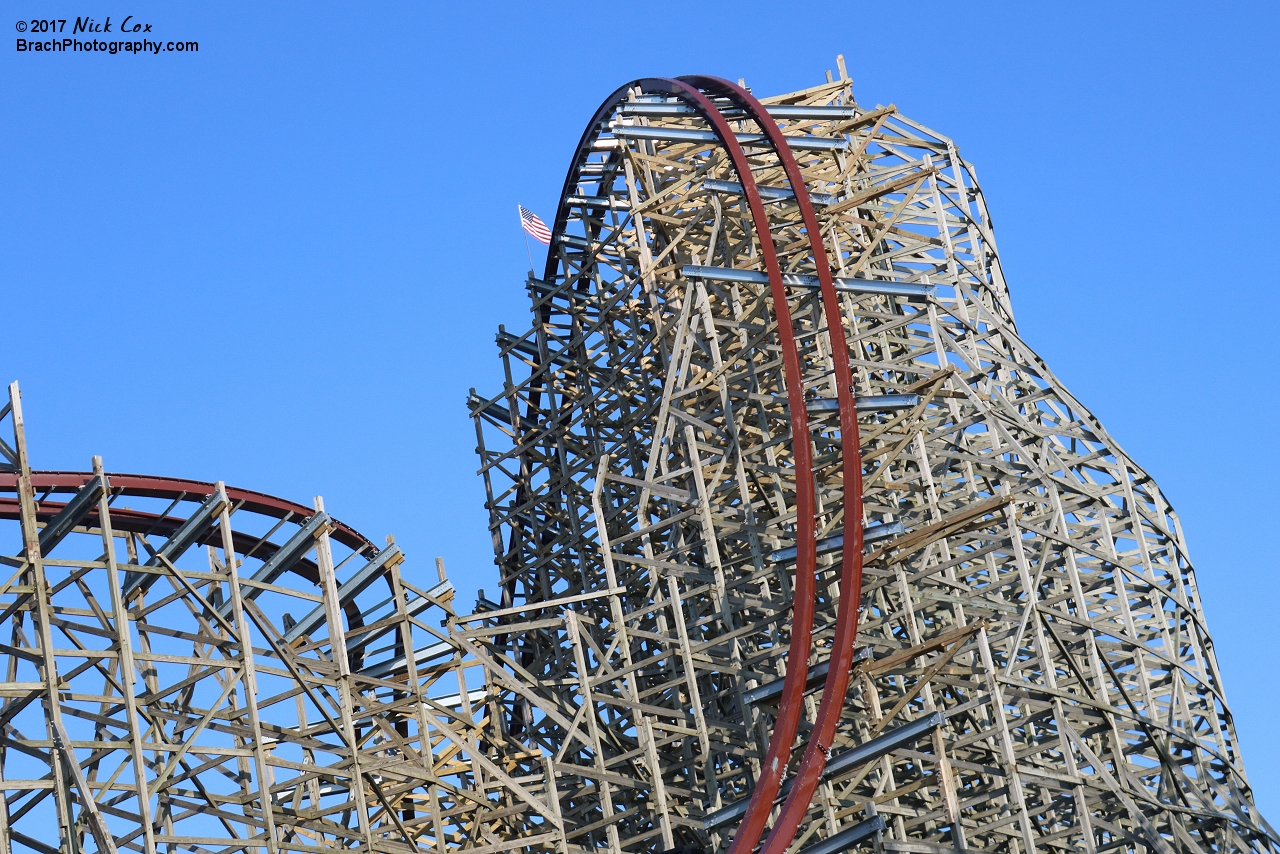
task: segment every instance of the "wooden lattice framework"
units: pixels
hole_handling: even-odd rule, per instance
[[[0,414],[0,590],[0,852],[473,852],[803,852],[1268,851],[1280,844],[1254,806],[1177,519],[1159,490],[1019,337],[980,188],[952,142],[886,107],[859,107],[841,63],[837,80],[760,102],[741,86],[712,78],[645,79],[618,89],[589,123],[567,177],[546,270],[527,280],[534,322],[527,332],[497,334],[506,381],[501,395],[471,397],[499,577],[497,598],[459,615],[445,573],[415,584],[394,541],[382,548],[314,507],[216,484],[122,474],[32,471],[16,383]]]
[[[471,395],[500,580],[498,601],[482,602],[495,628],[467,642],[507,672],[490,676],[502,709],[496,736],[530,776],[551,756],[562,850],[654,851],[678,848],[823,854],[864,846],[890,851],[1277,851],[1276,837],[1254,807],[1177,517],[1157,487],[1019,336],[976,173],[949,140],[887,107],[858,106],[842,66],[837,79],[759,103],[740,87],[708,78],[638,81],[618,89],[590,122],[567,176],[545,272],[528,277],[532,328],[497,334],[506,383],[498,396]],[[861,506],[846,491],[851,444],[861,456]],[[852,529],[866,535],[860,561],[842,548]],[[855,658],[847,689],[825,666]],[[861,612],[855,653],[840,639]],[[857,428],[839,416],[856,396]],[[852,367],[852,388],[840,387],[842,362]],[[833,736],[823,735],[823,716],[835,714]],[[750,821],[773,827],[764,841]]]
[[[327,514],[319,498],[313,508],[220,484],[104,472],[97,457],[90,472],[31,471],[19,393],[14,382],[0,416],[0,486],[0,534],[5,537],[0,588],[0,853],[77,854],[81,852],[276,852],[345,849],[392,852],[494,851],[550,844],[545,776],[522,782],[510,778],[484,734],[490,716],[482,666],[454,640],[453,589],[440,563],[420,587],[404,578],[404,555],[390,538],[382,549]]]

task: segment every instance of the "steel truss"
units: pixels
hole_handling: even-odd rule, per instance
[[[885,851],[1277,851],[1276,837],[1254,806],[1178,521],[1162,493],[1019,337],[981,189],[952,141],[885,107],[859,107],[842,67],[838,80],[759,102],[743,87],[712,78],[640,79],[615,91],[587,125],[565,182],[545,272],[527,281],[534,321],[526,333],[497,333],[505,380],[501,395],[471,395],[500,582],[499,602],[481,601],[485,630],[466,634],[462,646],[485,665],[498,713],[492,735],[518,780],[543,776],[560,851],[638,852],[680,848],[824,854],[865,846]]]

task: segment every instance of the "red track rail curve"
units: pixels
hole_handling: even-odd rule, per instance
[[[106,473],[111,494],[166,499],[188,498],[198,502],[215,491],[215,483],[157,476]],[[268,517],[280,519],[291,518],[301,522],[315,513],[314,509],[264,493],[232,487],[224,487],[228,499],[237,507]],[[114,509],[111,514],[114,525],[118,530],[171,535],[186,519],[133,510]],[[37,471],[31,474],[36,495],[76,493],[96,476],[91,472]],[[331,538],[356,551],[374,555],[378,551],[371,541],[344,523],[334,520]],[[302,558],[289,569],[311,583],[319,584],[319,571],[311,561]],[[0,520],[17,520],[21,517],[17,499],[0,498]],[[37,518],[46,522],[66,505],[60,502],[40,501]],[[349,602],[341,607],[353,629],[364,624],[358,603]],[[17,473],[0,471],[0,493],[17,492]],[[241,554],[258,542],[258,538],[232,531],[233,542]],[[268,558],[277,547],[270,543],[261,543],[257,557]],[[220,545],[220,538],[208,534],[199,540],[203,543]],[[98,519],[96,507],[88,513],[84,522],[92,524]]]
[[[801,368],[787,295],[769,223],[750,164],[728,121],[698,87],[705,83],[713,89],[728,94],[741,91],[715,78],[642,78],[620,87],[597,110],[581,139],[563,189],[553,231],[553,249],[567,222],[569,209],[567,198],[575,193],[578,165],[604,121],[633,89],[678,98],[693,108],[712,128],[738,174],[759,241],[769,281],[772,303],[777,317],[789,406],[796,474],[796,576],[792,606],[792,631],[788,654],[789,665],[771,738],[743,825],[735,835],[734,849],[740,849],[743,838],[759,837],[780,788],[803,712],[803,698],[808,675],[816,597],[816,535],[812,522],[815,505],[812,450]],[[547,257],[544,280],[553,282],[558,263],[553,251]],[[826,264],[818,265],[825,274],[825,290],[836,296]],[[797,197],[809,201],[802,182],[798,182]],[[809,206],[810,234],[819,234]],[[798,167],[791,180],[797,183]],[[842,406],[842,426],[846,419]]]
[[[720,78],[690,77],[685,80],[728,97],[750,115],[767,136],[782,163],[798,204],[811,246],[822,296],[836,380],[843,453],[842,466],[845,498],[842,567],[835,633],[827,674],[814,728],[784,806],[760,854],[783,854],[790,846],[824,772],[828,752],[841,716],[850,678],[857,633],[863,569],[862,465],[854,389],[842,313],[824,243],[807,185],[786,139],[763,105],[745,89]],[[730,849],[730,854],[753,850],[774,803],[756,803],[754,796]],[[754,816],[750,808],[759,806]]]
[[[214,493],[215,483],[148,475],[107,473],[112,493],[171,500],[185,496],[201,499]],[[264,493],[232,487],[224,487],[227,495],[233,505],[273,518],[293,517],[302,520],[314,515],[315,509]],[[31,477],[36,494],[55,493],[76,493],[94,477],[93,472],[56,471],[34,471]],[[335,526],[331,535],[335,540],[357,551],[368,549],[377,550],[373,543],[349,526],[334,520]],[[0,472],[0,492],[17,492],[17,474],[12,472]]]

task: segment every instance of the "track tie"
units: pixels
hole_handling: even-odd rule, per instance
[[[657,126],[615,125],[611,131],[617,139],[640,139],[680,143],[687,142],[718,143],[719,139],[714,132],[687,128],[676,128]],[[849,147],[848,139],[842,138],[787,136],[787,143],[792,149],[820,151],[844,150]],[[735,134],[739,144],[754,146],[770,144],[765,134],[748,134]],[[597,140],[595,148],[603,148],[604,140]]]
[[[740,195],[743,191],[741,183],[717,179],[705,179],[703,185],[705,189],[713,191]],[[776,201],[795,200],[795,194],[793,189],[763,186],[758,186],[758,191],[762,199]],[[831,205],[836,203],[838,199],[834,195],[810,192],[810,198],[815,204],[824,205]]]
[[[874,760],[894,750],[913,743],[942,725],[944,718],[940,712],[933,712],[907,724],[897,727],[854,747],[834,755],[825,768],[823,778],[828,779],[846,771]],[[746,812],[748,800],[744,798],[704,817],[704,828],[709,832],[733,821]],[[791,787],[791,780],[786,780],[778,792],[780,798],[788,794]],[[844,833],[832,837],[826,842],[834,842]],[[862,827],[864,822],[849,830]],[[809,851],[820,846],[813,846]],[[831,851],[843,850],[838,848]]]
[[[926,284],[890,282],[849,277],[838,277],[834,279],[835,289],[842,292],[906,297],[908,301],[924,301],[936,295],[937,286]],[[751,270],[693,265],[684,265],[680,273],[687,278],[700,278],[711,281],[720,281],[768,284],[767,274]],[[783,274],[783,283],[789,286],[815,288],[819,287],[819,279],[815,276],[800,274]]]
[[[760,685],[743,693],[744,703],[753,704],[780,695],[782,691],[784,680],[780,679]],[[806,690],[810,690],[825,680],[829,667],[829,661],[825,661],[811,667],[806,685]],[[872,658],[872,651],[871,647],[863,646],[856,651],[853,659],[855,663]]]

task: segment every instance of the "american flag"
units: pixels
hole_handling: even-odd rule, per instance
[[[530,211],[518,205],[519,213],[523,228],[529,234],[542,243],[550,245],[551,232],[543,221]]]

